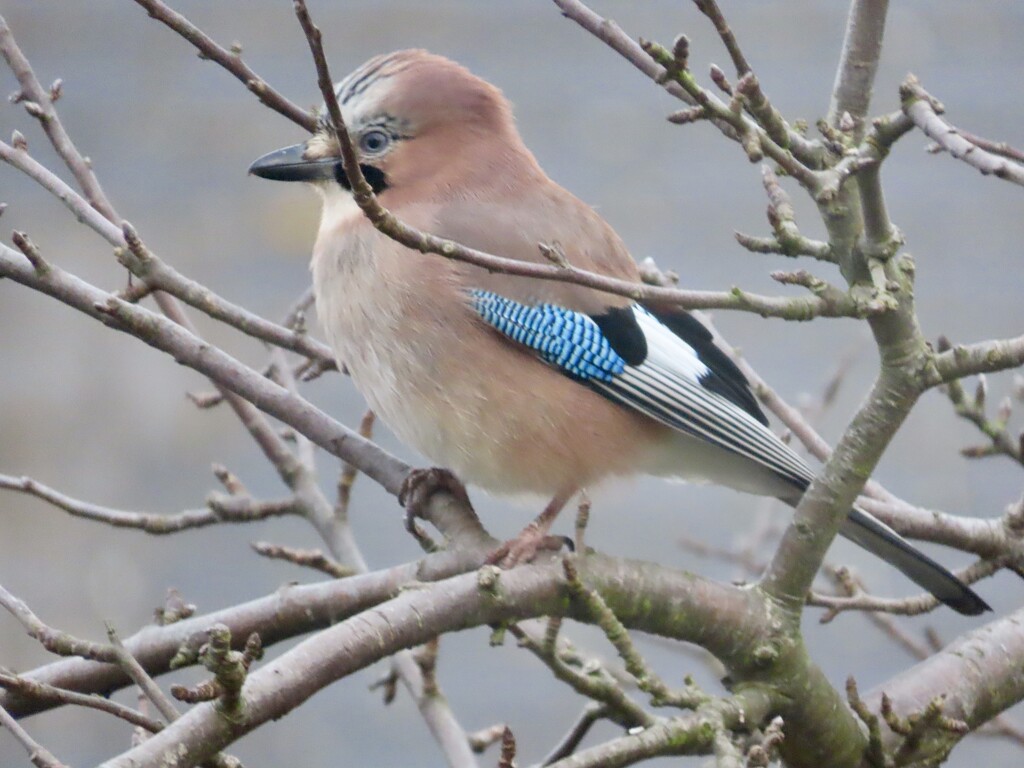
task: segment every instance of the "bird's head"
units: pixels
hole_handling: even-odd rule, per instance
[[[449,59],[420,50],[405,50],[372,58],[336,85],[336,95],[364,175],[376,193],[392,197],[403,192],[414,195],[421,191],[458,186],[473,177],[481,178],[499,162],[507,168],[510,155],[528,156],[515,128],[509,103],[495,87]],[[303,143],[269,153],[253,163],[250,173],[272,180],[313,182],[326,193],[336,186],[348,187],[335,137],[325,128]]]

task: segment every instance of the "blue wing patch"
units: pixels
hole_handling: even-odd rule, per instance
[[[587,315],[551,304],[526,305],[489,291],[475,289],[469,291],[473,308],[486,323],[510,338],[536,351],[541,358],[579,379],[610,382],[625,370],[626,362],[614,349],[597,324]]]

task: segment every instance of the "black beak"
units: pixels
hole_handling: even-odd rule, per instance
[[[340,162],[340,158],[332,157],[311,160],[305,158],[306,144],[303,143],[283,148],[269,153],[257,159],[249,168],[249,173],[269,180],[314,182],[335,179],[335,166]]]

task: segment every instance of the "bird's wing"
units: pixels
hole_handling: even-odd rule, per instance
[[[766,467],[801,490],[806,487],[812,474],[802,460],[771,432],[741,373],[711,344],[706,331],[694,318],[668,326],[647,310],[635,304],[590,315],[553,304],[524,304],[492,291],[477,289],[469,291],[473,308],[485,322],[510,339],[529,348],[548,363],[614,401],[637,410],[670,427],[699,438]]]

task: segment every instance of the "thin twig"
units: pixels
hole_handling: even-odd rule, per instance
[[[53,105],[54,96],[41,86],[29,62],[18,46],[6,21],[0,15],[0,51],[18,80],[21,89],[17,101],[24,103],[30,114],[37,118],[42,128],[80,186],[91,205],[105,217],[112,221],[116,220],[116,213],[102,189],[90,163],[80,154],[65,130]]]
[[[179,714],[172,700],[163,692],[130,651],[125,648],[112,625],[107,624],[107,633],[114,662],[118,664],[153,704],[168,723],[173,722]]]
[[[713,24],[731,58],[737,73],[741,77],[752,70],[740,48],[739,44],[736,38],[718,5],[716,0],[695,0],[696,6]]]
[[[85,694],[60,688],[0,670],[0,687],[27,697],[43,702],[50,706],[72,705],[95,709],[122,719],[151,733],[155,733],[165,727],[163,723],[144,714],[98,694]]]
[[[602,17],[579,0],[554,0],[562,14],[617,52],[631,64],[672,95],[692,105],[698,104],[697,100],[676,81],[665,77],[666,69],[650,57],[632,37],[624,32],[613,20]],[[811,167],[817,167],[821,165],[825,151],[822,142],[810,141],[793,130],[789,138],[789,147],[797,159]],[[738,141],[741,137],[730,122],[708,115],[725,136]]]
[[[557,679],[567,684],[580,694],[601,704],[604,708],[606,717],[626,728],[639,727],[650,727],[658,720],[629,697],[623,688],[603,666],[592,662],[587,665],[585,671],[566,661],[555,643],[541,642],[513,623],[508,631],[515,636],[520,645],[532,653],[550,669]]]
[[[942,605],[936,597],[927,593],[911,597],[898,599],[877,597],[864,592],[858,585],[847,588],[855,593],[847,597],[826,595],[812,592],[808,595],[807,604],[830,609],[820,618],[820,623],[828,623],[840,613],[849,610],[868,611],[908,616],[915,616],[930,612]],[[971,584],[992,575],[1001,569],[1005,563],[998,560],[979,560],[970,566],[956,571],[956,577],[966,584]]]
[[[586,705],[580,715],[574,722],[566,734],[558,741],[541,761],[540,766],[548,766],[560,760],[573,754],[592,727],[595,724],[607,715],[606,707],[601,703],[591,702]]]
[[[244,84],[263,104],[286,117],[312,133],[316,128],[316,120],[313,114],[297,106],[274,89],[243,61],[239,52],[228,50],[220,46],[201,30],[184,17],[159,0],[135,0],[153,18],[166,25],[195,46],[200,52],[201,57],[215,62],[228,71]]]
[[[296,514],[297,510],[294,498],[271,501],[257,501],[247,496],[212,495],[206,508],[185,511],[174,514],[164,514],[118,510],[73,498],[28,477],[14,477],[0,474],[0,488],[22,492],[48,502],[74,516],[103,523],[114,527],[135,529],[154,535],[163,535],[227,522],[236,523],[259,521],[274,517]]]
[[[347,520],[348,516],[352,490],[358,475],[358,468],[349,462],[342,462],[337,485],[337,500],[335,506],[335,517]],[[358,430],[358,434],[368,440],[372,439],[375,416],[373,410],[367,410],[362,417]]]
[[[301,549],[261,541],[250,544],[252,548],[257,554],[272,559],[277,559],[292,563],[300,566],[312,568],[335,578],[342,578],[353,575],[356,571],[344,566],[317,549]]]
[[[972,459],[1001,453],[1019,464],[1024,465],[1024,439],[1011,437],[1007,426],[1012,410],[1012,400],[1008,397],[1003,400],[994,418],[989,418],[985,406],[986,381],[983,375],[979,377],[974,397],[968,396],[960,380],[952,380],[946,387],[946,394],[953,405],[957,415],[975,425],[990,441],[989,445],[961,449],[962,454]]]
[[[24,748],[28,752],[30,761],[38,768],[69,768],[32,738],[10,714],[4,708],[0,706],[0,725],[7,729]]]

